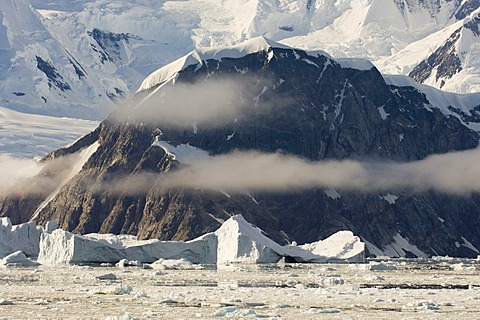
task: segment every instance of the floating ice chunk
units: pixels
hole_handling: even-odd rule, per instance
[[[99,280],[117,280],[117,276],[116,275],[112,273],[107,273],[109,274],[105,274],[98,276],[94,277]]]
[[[453,270],[458,271],[465,271],[469,270],[474,271],[476,270],[476,267],[473,265],[466,264],[462,263],[457,263],[452,265]]]
[[[107,287],[103,288],[96,292],[96,294],[100,294],[119,295],[128,295],[132,292],[133,288],[131,286],[127,285],[121,285],[123,284],[117,285],[112,285],[112,283],[109,283]]]
[[[129,261],[126,259],[122,259],[115,265],[120,268],[124,268],[124,267],[128,266]]]
[[[394,264],[380,263],[375,263],[370,265],[370,270],[373,271],[390,271],[397,270],[396,266],[392,265]]]
[[[117,236],[109,234],[105,235],[91,234],[82,236],[58,229],[50,233],[42,233],[40,240],[40,252],[37,260],[43,264],[82,263],[117,263],[121,266],[131,265],[140,266],[144,263],[154,263],[148,267],[161,270],[176,268],[192,268],[191,264],[265,263],[276,263],[283,257],[299,262],[320,262],[337,261],[364,262],[364,244],[349,231],[342,231],[324,240],[301,246],[282,246],[265,236],[261,230],[247,222],[240,214],[226,220],[217,231],[186,242],[180,241],[161,241],[157,240],[139,241],[133,236],[123,235]]]
[[[234,306],[229,306],[221,308],[219,311],[218,311],[213,314],[216,317],[225,317],[229,314],[237,313],[238,312],[238,308]]]
[[[186,270],[191,269],[193,268],[193,264],[189,261],[186,259],[162,259],[162,258],[151,264],[151,265],[153,269],[158,269],[162,270],[169,269],[179,269]]]
[[[121,316],[109,316],[103,319],[106,320],[133,320],[137,319],[135,318],[130,315],[126,313],[125,315]]]
[[[23,252],[19,251],[17,251],[7,256],[2,259],[0,264],[6,266],[25,266],[23,267],[37,266],[40,264],[27,258]]]
[[[1,299],[0,300],[0,306],[3,305],[3,306],[8,305],[14,305],[14,304],[11,300]]]

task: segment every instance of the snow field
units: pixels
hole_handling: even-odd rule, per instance
[[[51,117],[39,115],[27,114],[0,107],[0,154],[9,154],[13,156],[26,158],[43,157],[52,151],[70,144],[84,135],[92,131],[97,127],[99,123],[95,121],[82,120],[76,119]]]

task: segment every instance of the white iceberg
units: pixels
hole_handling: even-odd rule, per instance
[[[342,231],[335,234],[325,240],[300,246],[282,246],[264,235],[263,231],[247,222],[241,215],[236,215],[225,221],[218,230],[187,242],[179,241],[166,241],[152,240],[140,241],[134,236],[122,235],[118,236],[101,234],[78,235],[59,229],[49,233],[42,233],[40,239],[40,249],[38,261],[43,264],[82,263],[117,263],[121,261],[136,261],[141,264],[159,261],[184,259],[195,264],[263,263],[275,263],[284,258],[293,262],[311,262],[315,263],[344,261],[349,262],[364,262],[364,243],[349,231]]]
[[[282,246],[265,236],[259,228],[253,226],[244,219],[242,215],[235,215],[228,219],[215,233],[218,241],[217,250],[217,264],[234,263],[240,262],[243,263],[277,263],[283,256],[284,250]]]
[[[305,261],[311,262],[321,262],[322,258],[327,260],[325,262],[350,262],[361,263],[365,261],[365,245],[358,236],[356,236],[350,231],[340,231],[327,238],[316,242],[299,246],[299,248],[310,252],[317,257],[321,257],[319,261],[314,261],[317,259],[315,258]]]
[[[179,259],[184,258],[194,263],[209,264],[215,263],[215,253],[211,252],[212,244],[215,245],[215,241],[212,241],[211,237],[205,236],[188,242],[176,241],[168,241],[150,240],[144,241],[134,240],[130,237],[110,235],[100,237],[96,234],[83,236],[59,229],[50,234],[46,233],[42,234],[40,240],[40,252],[38,257],[38,261],[43,264],[82,263],[116,263],[124,259],[131,261],[138,261],[144,263],[150,263],[156,261],[161,258],[166,259]]]
[[[5,217],[0,219],[0,259],[8,255],[21,250],[27,257],[37,257],[39,253],[39,245],[40,235],[44,232],[43,228],[37,226],[35,222],[29,222],[13,226],[9,218]]]
[[[0,260],[0,265],[6,266],[29,267],[33,266],[37,266],[40,264],[36,262],[29,259],[24,253],[20,251],[15,251],[17,252],[12,253]]]

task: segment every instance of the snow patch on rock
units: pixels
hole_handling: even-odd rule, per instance
[[[386,201],[390,204],[392,205],[396,203],[396,200],[400,199],[399,198],[399,196],[391,194],[386,194],[385,196],[381,196],[382,199]]]
[[[196,161],[205,159],[209,157],[209,153],[206,151],[196,147],[189,144],[181,144],[174,146],[165,141],[160,140],[157,136],[151,146],[156,146],[161,148],[169,155],[175,160],[185,164],[191,164],[196,162]]]
[[[380,248],[369,242],[363,239],[370,254],[373,254],[378,257],[382,256],[395,257],[405,257],[409,255],[406,253],[411,253],[420,258],[426,258],[428,255],[419,249],[417,246],[410,244],[408,240],[398,233],[393,237],[392,243],[382,248]]]

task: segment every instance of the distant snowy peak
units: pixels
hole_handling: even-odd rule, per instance
[[[478,62],[480,58],[480,10],[477,10],[468,17],[465,18],[461,26],[454,30],[446,40],[442,43],[430,54],[413,68],[409,75],[419,82],[427,84],[449,91],[464,93],[480,91],[480,66]]]
[[[258,0],[193,0],[175,1],[117,0],[2,0],[0,4],[0,104],[16,110],[50,115],[100,119],[115,109],[119,99],[132,95],[149,74],[197,48],[229,46],[261,36],[295,47],[307,50],[324,50],[336,57],[365,58],[375,62],[382,71],[398,66],[395,73],[408,74],[415,66],[438,48],[431,43],[421,42],[423,52],[406,61],[397,59],[383,69],[383,64],[377,63],[401,52],[408,46],[434,34],[462,22],[480,7],[480,0],[284,0],[280,1]],[[474,46],[470,46],[469,63],[461,66],[469,83],[474,82],[480,63]],[[463,78],[451,78],[442,89],[463,92],[472,92],[480,89],[474,85],[463,85]],[[204,58],[200,49],[176,63],[178,68]],[[441,79],[427,82],[440,87]],[[356,66],[365,68],[367,64],[358,60]],[[446,41],[455,30],[448,29],[449,35],[441,40]],[[353,61],[343,61],[352,67]],[[166,80],[173,75],[166,73]],[[226,54],[221,49],[218,54]]]
[[[393,0],[402,13],[408,20],[412,20],[412,17],[414,17],[420,13],[427,13],[430,17],[434,19],[440,23],[445,23],[451,19],[461,5],[462,0]],[[416,21],[414,22],[421,23],[421,21]]]
[[[47,28],[48,22],[30,4],[27,0],[6,0],[0,2],[0,15],[1,19],[0,30],[0,78],[2,82],[0,88],[1,104],[16,110],[31,113],[92,119],[102,119],[116,107],[112,99],[119,96],[127,89],[124,84],[116,79],[106,79],[105,75],[93,70],[90,66],[74,48],[69,49],[64,45],[66,40],[53,33]]]

